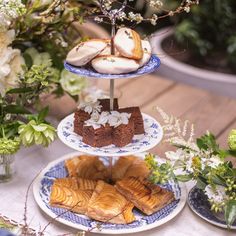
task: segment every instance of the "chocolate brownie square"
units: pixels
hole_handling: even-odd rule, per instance
[[[77,135],[78,134],[82,136],[83,132],[83,126],[85,121],[89,119],[90,119],[90,114],[80,109],[77,109],[74,114],[74,131]]]
[[[134,135],[134,124],[133,120],[130,119],[128,124],[127,125],[123,124],[119,125],[118,127],[114,127],[113,129],[112,136],[112,143],[116,146],[121,147],[125,146],[130,143],[131,143],[132,139]]]
[[[109,98],[107,99],[98,99],[99,102],[102,107],[101,110],[101,112],[106,111],[110,111],[110,100]],[[118,99],[116,98],[114,98],[114,105],[113,103],[114,109],[112,110],[118,110],[119,106],[118,105]]]
[[[143,118],[139,107],[130,107],[126,108],[122,108],[118,110],[120,112],[131,113],[131,117],[130,118],[134,123],[134,134],[143,134],[145,133],[144,126]]]
[[[105,126],[101,126],[100,128],[95,129],[91,126],[83,126],[83,137],[82,141],[87,144],[93,147],[101,147],[109,145],[113,144],[112,143],[112,127],[107,124]]]

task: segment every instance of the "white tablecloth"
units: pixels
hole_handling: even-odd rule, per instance
[[[16,160],[17,174],[11,182],[7,183],[0,183],[0,214],[4,215],[20,223],[23,219],[24,204],[27,187],[36,174],[50,162],[64,155],[73,151],[65,146],[65,145],[58,140],[57,140],[48,148],[34,147],[27,149],[22,148],[16,156]],[[218,236],[236,236],[236,231],[229,231],[214,226],[201,219],[192,212],[187,205],[186,205],[182,212],[173,219],[160,227],[145,232],[135,233],[135,236],[158,236],[156,235],[165,236]],[[41,211],[34,200],[32,188],[29,195],[28,208],[28,222],[30,222],[30,226],[35,229],[42,228],[52,219]],[[47,229],[47,235],[53,235],[51,236],[61,235],[64,233],[76,233],[77,230],[58,223],[52,223]],[[85,235],[91,236],[96,234],[89,233]]]

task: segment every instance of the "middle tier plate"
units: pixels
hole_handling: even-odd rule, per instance
[[[142,113],[144,124],[145,134],[139,135],[135,135],[131,143],[123,147],[116,147],[115,145],[111,145],[99,148],[89,146],[82,141],[82,136],[78,135],[73,131],[74,127],[73,123],[74,119],[74,114],[69,115],[62,120],[59,124],[57,130],[58,136],[63,143],[70,147],[74,149],[91,155],[104,156],[124,156],[147,151],[155,146],[162,140],[163,134],[163,130],[161,126],[155,119],[150,116],[146,114]]]

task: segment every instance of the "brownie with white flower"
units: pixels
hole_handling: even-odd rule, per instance
[[[145,133],[144,126],[143,118],[139,107],[130,107],[126,108],[122,108],[117,111],[122,112],[123,112],[131,114],[130,120],[131,119],[133,121],[134,125],[134,134],[136,135],[140,134],[144,134]]]
[[[109,125],[113,127],[112,138],[112,143],[116,146],[121,147],[125,146],[131,142],[134,135],[134,124],[133,120],[129,119],[131,118],[131,114],[126,113],[122,112],[123,113],[116,111],[111,111],[109,118]]]
[[[110,106],[110,99],[108,98],[106,99],[98,99],[99,102],[101,106],[101,112],[106,111],[111,111]],[[113,103],[113,110],[117,110],[119,109],[118,100],[117,98],[114,98]]]
[[[101,114],[97,113],[92,114],[90,119],[84,122],[83,131],[83,135],[82,141],[87,144],[94,147],[101,147],[106,146],[112,144],[112,128],[108,123],[110,113],[106,112],[102,112]]]

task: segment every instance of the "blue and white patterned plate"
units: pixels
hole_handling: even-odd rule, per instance
[[[74,114],[71,114],[63,119],[58,126],[57,129],[58,136],[63,143],[72,148],[78,151],[93,155],[104,156],[122,156],[129,155],[146,151],[152,148],[158,144],[162,139],[163,135],[163,131],[161,125],[152,117],[145,114],[141,114],[143,115],[145,134],[139,135],[135,135],[131,143],[121,148],[114,145],[105,146],[100,148],[92,147],[82,142],[82,137],[73,132],[73,128]]]
[[[48,164],[46,168],[42,171],[36,179],[33,186],[33,190],[34,196],[36,201],[39,206],[45,213],[54,218],[60,215],[56,220],[64,224],[80,230],[88,231],[96,233],[110,234],[122,234],[133,233],[143,231],[154,228],[163,224],[167,222],[176,216],[183,208],[185,204],[186,200],[186,190],[185,185],[180,185],[177,183],[171,182],[162,186],[174,192],[176,200],[157,212],[149,216],[144,215],[139,210],[134,210],[134,213],[137,220],[135,222],[128,224],[121,224],[101,223],[97,221],[91,219],[83,215],[78,214],[67,211],[61,208],[51,207],[49,204],[50,192],[52,183],[54,179],[58,178],[62,178],[67,176],[67,172],[64,166],[64,161],[69,158],[72,158],[73,156],[83,154],[79,152],[74,152],[76,153],[71,153],[64,156],[59,159]],[[108,165],[108,157],[100,157],[104,162],[104,164]],[[144,158],[145,154],[144,152],[143,154],[136,155],[141,158]],[[99,229],[95,226],[100,225]]]
[[[145,75],[153,72],[158,69],[158,68],[160,65],[160,60],[157,56],[153,55],[152,55],[148,63],[134,72],[123,74],[113,75],[115,74],[102,74],[97,72],[91,67],[78,67],[71,65],[66,62],[64,62],[64,65],[65,69],[71,72],[80,76],[82,76],[97,79],[116,79],[129,78],[133,78]]]
[[[206,195],[204,193],[202,190],[196,187],[193,187],[190,191],[188,195],[188,204],[192,211],[195,213],[200,217],[210,223],[219,227],[226,228],[227,228],[227,225],[225,221],[224,220],[224,215],[223,213],[219,213],[217,214],[212,211],[211,212],[211,207]],[[231,229],[236,229],[236,220],[233,225],[232,224]]]

